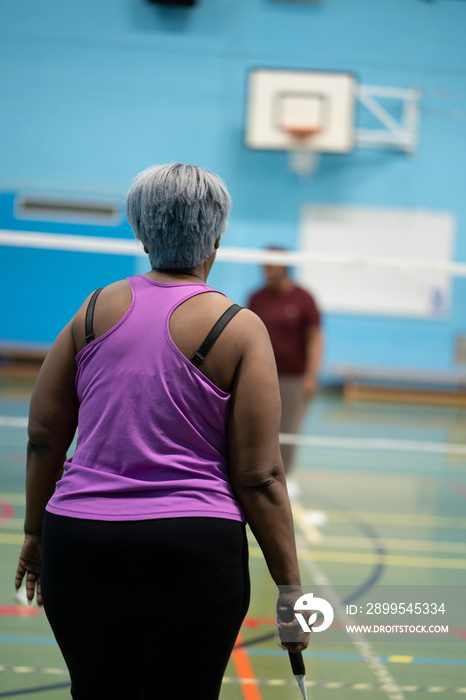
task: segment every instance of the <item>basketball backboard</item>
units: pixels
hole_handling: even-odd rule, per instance
[[[347,153],[352,150],[354,138],[354,103],[356,82],[354,76],[348,73],[255,69],[250,72],[249,83],[246,128],[246,145],[254,149],[291,150],[295,144],[293,134],[307,131],[312,134],[312,148],[319,152]]]

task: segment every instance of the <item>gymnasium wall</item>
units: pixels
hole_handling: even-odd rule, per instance
[[[272,243],[298,247],[300,215],[306,205],[318,204],[450,213],[455,219],[454,261],[466,261],[466,41],[466,3],[461,0],[323,0],[318,4],[264,0],[199,0],[194,8],[166,8],[141,0],[46,0],[2,0],[0,16],[0,229],[130,238],[132,233],[122,217],[111,224],[25,217],[18,213],[18,199],[26,194],[115,203],[120,209],[133,176],[152,163],[185,161],[219,172],[231,191],[234,206],[224,245],[257,248]],[[300,180],[288,171],[286,153],[250,151],[244,144],[245,105],[248,70],[258,67],[351,71],[361,83],[405,88],[415,86],[422,90],[419,145],[415,155],[358,148],[350,155],[322,155],[319,172],[310,180]],[[143,269],[139,258],[28,249],[1,246],[0,290],[2,301],[0,343],[29,347],[47,347],[81,302],[96,287]],[[466,334],[464,279],[452,279],[451,301],[445,313],[428,319],[331,312],[325,314],[326,349],[324,374],[331,376],[342,365],[453,373],[462,368],[455,360],[456,337]],[[209,281],[241,304],[262,279],[258,266],[217,263]]]

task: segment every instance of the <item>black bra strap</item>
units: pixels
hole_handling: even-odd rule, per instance
[[[208,334],[198,350],[190,360],[198,368],[204,361],[207,355],[228,323],[243,307],[236,304],[232,304],[217,321]]]
[[[94,340],[93,325],[94,310],[96,301],[98,296],[102,290],[101,287],[94,292],[89,301],[88,306],[86,311],[85,322],[85,328],[86,344]]]

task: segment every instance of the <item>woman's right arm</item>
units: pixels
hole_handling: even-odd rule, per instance
[[[293,522],[279,443],[280,402],[275,361],[267,330],[258,317],[249,311],[242,313],[242,335],[246,340],[237,370],[232,394],[228,435],[228,454],[230,477],[234,492],[244,511],[249,525],[262,551],[271,575],[276,585],[291,587],[296,590],[296,599],[301,595],[299,566],[298,565]],[[290,645],[290,650],[300,651],[307,646],[306,641]]]
[[[31,603],[37,587],[37,603],[42,604],[40,585],[42,522],[46,505],[54,491],[57,480],[61,478],[67,450],[72,442],[77,425],[78,403],[74,382],[76,373],[75,355],[76,351],[70,322],[60,334],[48,354],[39,373],[31,399],[29,417],[26,476],[26,494],[25,539],[21,553],[16,575],[15,585],[18,590],[25,576],[27,599]]]

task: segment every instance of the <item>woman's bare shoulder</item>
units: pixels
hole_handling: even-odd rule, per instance
[[[114,282],[102,288],[96,303],[94,320],[95,330],[96,338],[117,323],[126,312],[131,304],[132,298],[132,294],[130,286],[127,280],[123,279]],[[95,290],[93,290],[85,299],[72,321],[72,329],[77,351],[85,346],[85,320],[86,314],[90,300]],[[105,307],[105,314],[99,314],[99,310]]]

